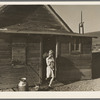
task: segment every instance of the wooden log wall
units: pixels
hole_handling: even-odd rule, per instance
[[[18,82],[19,84],[19,79],[23,77],[26,77],[29,84],[30,85],[36,85],[34,84],[39,83],[39,79],[40,80],[38,76],[39,72],[40,64],[41,60],[40,62],[40,37],[36,36],[29,36],[25,35],[19,36],[13,35],[13,36],[9,34],[7,35],[3,35],[5,34],[1,35],[0,36],[0,88],[8,88],[17,87]],[[13,67],[12,64],[12,59],[14,60],[18,60],[21,62],[16,63]],[[30,64],[34,69],[33,71],[33,69],[29,67]],[[22,62],[24,63],[21,63]]]
[[[26,63],[26,39],[27,38],[23,37],[15,36],[17,37],[13,37],[12,40],[12,60],[19,62],[17,63],[18,65],[21,64],[19,65],[24,64]]]
[[[69,43],[71,43],[71,37],[60,37],[58,38],[59,44],[59,53],[57,61],[58,61],[57,70],[58,68],[57,72],[57,76],[58,80],[63,81],[78,80],[87,79],[91,79],[92,75],[91,70],[92,59],[91,48],[92,42],[91,40],[93,39],[89,38],[80,38],[81,40],[81,52],[77,53],[72,53],[71,50]]]
[[[5,35],[1,34],[0,37],[0,87],[1,89],[2,85],[6,85],[4,84],[9,85],[10,83],[10,79],[9,76],[10,78],[10,73],[11,65],[10,67],[11,63],[11,43],[10,36],[9,35]]]
[[[39,70],[40,72],[39,68],[41,67],[41,58],[40,51],[41,53],[40,49],[41,51],[40,44],[40,37],[38,36],[31,36],[28,38],[27,49],[27,55],[26,53],[27,57],[26,60],[27,58],[27,65],[30,65],[28,66],[27,67],[28,73],[27,71],[28,76],[28,80],[29,84],[34,84],[32,83],[36,84],[39,83],[40,79],[41,79],[41,75],[39,75]]]

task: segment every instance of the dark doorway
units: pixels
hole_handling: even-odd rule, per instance
[[[46,58],[49,50],[53,50],[54,52],[54,60],[55,58],[56,43],[56,39],[55,36],[44,36],[43,39],[43,68],[42,72],[43,78],[43,83],[45,81],[46,75]]]

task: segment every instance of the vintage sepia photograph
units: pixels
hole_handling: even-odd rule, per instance
[[[1,3],[0,8],[0,92],[9,92],[36,91],[67,91],[65,92],[72,91],[100,91],[100,5],[45,5],[47,4],[41,5],[2,5]]]

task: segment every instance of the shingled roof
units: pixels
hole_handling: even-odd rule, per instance
[[[9,6],[5,6],[2,10],[1,8],[0,17],[0,27],[7,28],[8,30],[25,31],[59,31],[63,32],[67,31],[68,32],[72,32],[72,31],[69,27],[61,18],[53,9],[51,6],[41,5],[7,5]]]
[[[55,11],[50,5],[5,5],[7,6],[2,6],[0,9],[0,32],[5,33],[17,33],[38,34],[46,34],[63,35],[80,36],[84,36],[86,35],[76,34],[75,34],[63,20]],[[90,36],[85,36],[88,37]]]

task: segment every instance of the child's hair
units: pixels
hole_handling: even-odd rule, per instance
[[[43,55],[44,60],[46,57],[48,57],[48,53],[46,51]]]
[[[49,50],[49,54],[53,54],[54,53],[53,50]]]

